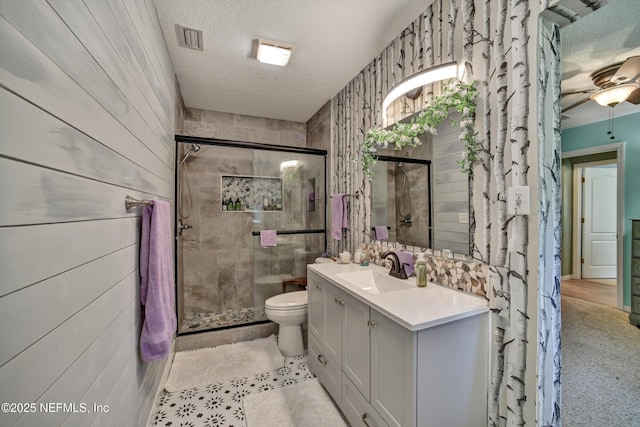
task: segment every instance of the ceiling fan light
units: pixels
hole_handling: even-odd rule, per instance
[[[590,98],[603,106],[608,106],[612,107],[626,100],[632,92],[638,89],[639,85],[635,83],[630,83],[611,87],[600,90],[593,94]]]

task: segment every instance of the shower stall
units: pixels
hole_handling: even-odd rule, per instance
[[[264,301],[270,297],[287,291],[300,290],[306,281],[306,265],[312,262],[326,250],[325,186],[326,151],[302,148],[184,136],[176,136],[176,266],[178,335],[268,322],[264,312]],[[276,230],[276,246],[262,247],[260,233],[264,230]]]

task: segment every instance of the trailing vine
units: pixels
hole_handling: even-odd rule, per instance
[[[428,107],[412,119],[410,123],[397,123],[390,129],[381,129],[373,128],[369,130],[366,137],[361,146],[361,158],[363,170],[366,176],[371,179],[373,172],[373,167],[377,161],[376,154],[378,148],[391,148],[397,151],[407,146],[415,147],[421,145],[418,136],[426,132],[433,134],[437,133],[436,129],[449,115],[449,110],[454,109],[462,115],[459,123],[451,117],[451,124],[460,126],[461,130],[459,139],[465,148],[462,153],[462,159],[458,160],[462,172],[473,176],[473,164],[476,160],[482,145],[475,124],[475,117],[477,89],[474,82],[467,84],[461,81],[455,80],[448,84],[442,94],[432,98]]]

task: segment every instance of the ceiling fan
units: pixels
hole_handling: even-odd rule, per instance
[[[595,88],[569,92],[561,94],[565,96],[579,94],[591,94],[591,95],[562,109],[562,113],[566,112],[591,100],[597,101],[600,105],[612,107],[625,100],[636,105],[640,104],[640,56],[631,56],[621,63],[608,66],[592,73],[591,76]]]

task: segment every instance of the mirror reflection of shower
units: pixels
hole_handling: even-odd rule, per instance
[[[192,198],[190,186],[188,178],[188,171],[186,161],[191,154],[198,152],[201,148],[201,146],[197,144],[191,144],[191,146],[184,154],[178,165],[180,175],[179,200],[179,213],[182,218],[186,219],[190,217],[192,206]]]
[[[402,162],[398,162],[397,166],[403,173],[403,177],[401,193],[398,202],[398,207],[401,218],[400,220],[400,224],[407,227],[411,227],[413,224],[413,219],[412,215],[413,209],[413,204],[411,196],[411,187],[408,173],[404,166]],[[408,212],[404,208],[406,199],[408,199]],[[404,197],[406,193],[407,197]]]

